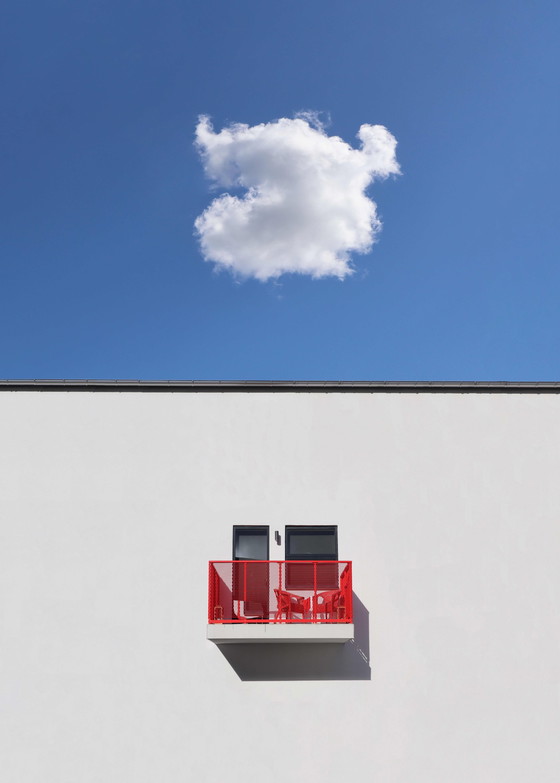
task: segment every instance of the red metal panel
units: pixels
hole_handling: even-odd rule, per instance
[[[339,585],[338,581],[339,565],[338,561],[285,561],[286,583],[286,588],[292,590],[300,590],[315,589],[315,587],[320,590],[337,589]]]
[[[253,618],[264,620],[268,620],[269,610],[269,588],[270,578],[269,574],[270,566],[269,561],[235,561],[232,565],[233,582],[232,591],[233,601],[238,603],[237,612],[239,620]]]

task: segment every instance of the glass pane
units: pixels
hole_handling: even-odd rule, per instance
[[[332,555],[335,559],[336,551],[336,539],[334,533],[327,533],[315,534],[294,532],[290,532],[289,537],[289,555]]]
[[[237,531],[234,556],[239,559],[246,560],[268,560],[267,543],[267,535],[264,533]]]

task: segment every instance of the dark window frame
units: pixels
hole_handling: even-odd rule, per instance
[[[233,525],[232,542],[232,561],[239,561],[245,559],[235,556],[236,548],[236,543],[237,533],[240,531],[249,531],[253,532],[260,531],[266,532],[266,552],[267,556],[264,560],[270,560],[270,526],[266,525]]]
[[[285,528],[285,561],[312,560],[338,561],[338,525],[287,525]],[[318,535],[330,533],[334,533],[334,542],[335,556],[331,555],[327,556],[317,553],[302,555],[294,555],[289,553],[290,534],[293,532],[298,532],[310,535],[316,534]]]

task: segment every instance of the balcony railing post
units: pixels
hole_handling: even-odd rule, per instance
[[[348,595],[347,600],[347,605],[349,608],[349,612],[347,612],[347,619],[349,622],[353,622],[353,582],[352,565],[352,561],[348,562],[349,576],[347,591]]]
[[[279,603],[280,599],[279,597],[281,593],[283,581],[282,580],[282,563],[278,561],[278,578],[279,590],[275,600],[277,601],[276,608],[275,619],[281,619],[279,612]]]
[[[313,573],[314,581],[313,598],[312,621],[316,623],[316,615],[317,593],[317,562],[313,562]]]
[[[244,612],[243,617],[246,622],[246,617],[247,595],[247,562],[244,562],[243,572],[244,574],[244,579],[243,600],[244,606],[243,610]]]
[[[210,622],[213,618],[214,594],[213,584],[212,573],[214,566],[209,562],[208,575],[208,618]]]

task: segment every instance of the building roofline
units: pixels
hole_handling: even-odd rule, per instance
[[[112,392],[118,391],[157,392],[333,392],[389,393],[394,392],[427,393],[560,393],[560,382],[452,381],[364,381],[224,380],[157,380],[49,379],[0,379],[0,391],[91,391]]]

